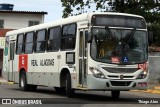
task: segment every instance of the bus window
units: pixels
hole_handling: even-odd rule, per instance
[[[48,41],[47,48],[48,51],[58,51],[59,50],[59,46],[60,32],[60,27],[57,27],[49,29]]]
[[[34,38],[33,40],[34,34],[34,32],[28,32],[30,33],[26,33],[26,39],[25,46],[24,53],[29,54],[33,52],[33,42]]]
[[[35,52],[39,53],[40,52],[44,52],[45,51],[46,41],[46,30],[39,30],[41,31],[37,31],[37,38],[35,44],[36,42],[36,45]]]
[[[61,39],[61,48],[62,50],[69,49],[74,49],[75,48],[76,34],[76,24],[70,24],[68,25],[64,25],[62,31],[63,31]]]
[[[23,37],[24,35],[23,34],[19,34],[17,37],[17,41],[16,50],[16,54],[22,54],[23,50],[22,51],[23,47],[22,49],[23,45]]]

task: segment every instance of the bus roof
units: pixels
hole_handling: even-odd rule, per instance
[[[65,24],[78,22],[85,21],[90,21],[93,14],[94,15],[102,14],[107,15],[116,15],[129,16],[143,18],[142,16],[130,14],[125,13],[109,12],[93,12],[91,13],[86,13],[79,15],[75,16],[71,16],[67,18],[58,20],[51,22],[49,22],[33,26],[20,29],[7,32],[6,36],[8,36],[18,34],[25,32],[28,32],[42,29],[47,28],[49,28],[55,26],[65,25]]]

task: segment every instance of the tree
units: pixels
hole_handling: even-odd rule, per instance
[[[160,34],[159,36],[160,29],[159,31],[160,25],[160,0],[61,0],[62,4],[62,5],[64,8],[63,13],[63,17],[65,18],[73,14],[73,9],[75,9],[79,11],[77,14],[80,14],[84,11],[81,11],[87,8],[87,11],[90,8],[93,3],[96,5],[96,10],[101,9],[105,10],[106,11],[110,11],[126,13],[135,14],[140,15],[144,17],[148,25],[148,29],[153,31],[154,36],[154,40],[160,40]],[[158,44],[159,44],[160,47],[160,41],[159,41],[155,43]]]
[[[105,2],[109,0],[61,0],[62,4],[63,8],[64,6],[63,15],[64,19],[65,18],[71,15],[73,11],[73,8],[76,8],[76,10],[80,11],[80,12],[76,14],[81,14],[81,11],[83,9],[86,7],[90,8],[91,7],[90,4],[94,2],[94,3],[98,4],[96,5],[96,9],[102,8],[102,5],[105,5],[100,3],[103,3],[101,2],[105,3],[107,3]]]
[[[75,8],[80,12],[76,14],[81,14],[82,9],[87,8],[89,9],[90,8],[92,3],[95,3],[96,5],[96,10],[101,9],[105,9],[107,11],[112,11],[117,12],[128,13],[140,15],[144,16],[148,23],[155,23],[160,22],[159,17],[160,19],[160,13],[159,15],[160,8],[160,4],[159,0],[61,0],[62,4],[62,5],[64,8],[63,12],[63,16],[64,18],[70,16],[68,15],[72,15],[74,7]],[[109,8],[111,9],[108,9]]]

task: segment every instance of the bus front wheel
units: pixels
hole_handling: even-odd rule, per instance
[[[111,91],[112,98],[114,99],[118,99],[120,95],[120,91],[114,90],[116,91]]]
[[[66,82],[66,96],[69,97],[73,97],[75,92],[74,88],[73,90],[72,88],[71,81],[71,77],[69,73],[67,73]]]

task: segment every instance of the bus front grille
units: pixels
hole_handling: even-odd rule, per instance
[[[120,76],[110,75],[107,76],[110,78],[115,78],[120,79]],[[123,76],[123,79],[131,79],[135,76]]]
[[[115,68],[107,67],[103,67],[103,69],[111,73],[133,73],[137,71],[139,69],[137,68]]]
[[[131,81],[111,81],[111,85],[114,86],[129,86],[131,83]]]

